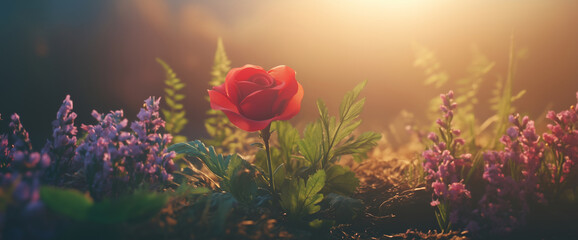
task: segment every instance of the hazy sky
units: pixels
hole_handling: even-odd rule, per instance
[[[233,68],[249,63],[269,68],[282,64],[292,67],[305,90],[302,113],[296,117],[295,123],[313,119],[316,113],[315,100],[321,97],[334,110],[345,92],[366,78],[369,84],[363,95],[367,97],[363,127],[379,129],[386,126],[403,108],[422,116],[430,99],[451,88],[452,83],[440,90],[424,84],[423,70],[412,66],[415,56],[412,44],[417,43],[433,50],[453,82],[467,75],[466,69],[471,60],[471,47],[473,43],[496,65],[483,82],[481,95],[487,97],[497,78],[506,76],[510,38],[513,33],[518,47],[529,49],[529,57],[520,61],[514,85],[515,90],[529,90],[517,107],[535,118],[551,103],[556,111],[575,103],[575,93],[578,89],[578,2],[549,0],[535,1],[408,1],[394,0],[244,1],[140,0],[72,1],[40,1],[34,3],[0,3],[0,112],[5,120],[14,112],[19,112],[36,145],[42,144],[50,131],[50,124],[65,94],[70,94],[81,123],[93,123],[89,113],[93,109],[103,112],[123,108],[128,119],[133,120],[146,97],[162,95],[164,72],[155,61],[156,56],[164,59],[187,85],[187,116],[191,119],[185,134],[194,139],[205,135],[202,123],[208,103],[204,100],[217,38],[222,37]],[[488,113],[486,103],[483,98],[478,111]],[[0,129],[4,130],[7,122],[3,121]]]

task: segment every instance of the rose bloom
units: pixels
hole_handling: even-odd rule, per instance
[[[300,107],[303,96],[303,87],[295,80],[295,71],[289,67],[283,65],[275,67],[268,71],[259,66],[251,65],[246,65],[240,68],[234,68],[227,74],[224,85],[216,86],[212,90],[208,90],[212,109],[223,111],[231,122],[238,127],[249,132],[262,130],[268,126],[272,121],[279,120],[287,120],[292,118],[300,111]]]

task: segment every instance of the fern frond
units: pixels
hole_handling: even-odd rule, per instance
[[[164,93],[165,91],[165,107],[161,111],[166,122],[165,124],[165,128],[173,137],[173,143],[186,142],[186,137],[179,134],[188,122],[185,116],[186,114],[184,109],[184,105],[180,102],[184,100],[185,94],[179,93],[185,86],[177,76],[171,67],[161,59],[157,58],[156,60],[164,69],[166,73],[165,86]]]

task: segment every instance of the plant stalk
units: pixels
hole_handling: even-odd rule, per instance
[[[269,141],[271,133],[270,130],[270,125],[271,127],[270,123],[265,129],[261,130],[261,134],[260,135],[263,140],[265,148],[267,158],[267,162],[269,174],[269,183],[271,192],[274,194],[276,193],[273,176],[272,164],[270,150]]]

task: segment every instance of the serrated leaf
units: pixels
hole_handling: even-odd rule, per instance
[[[320,143],[324,140],[322,139],[323,133],[319,122],[309,123],[305,128],[304,133],[304,138],[298,142],[299,150],[303,157],[313,165],[318,164],[321,159],[322,153],[320,147]]]
[[[277,133],[277,137],[279,144],[280,157],[282,161],[285,165],[284,167],[284,171],[287,170],[293,173],[296,168],[299,162],[293,161],[294,150],[298,147],[298,143],[300,139],[299,132],[287,121],[276,121],[272,123],[272,127]]]
[[[330,193],[335,193],[346,196],[351,196],[356,190],[359,185],[359,179],[355,175],[355,173],[348,168],[336,164],[334,164],[326,170],[327,179],[325,187],[323,192]]]
[[[291,153],[293,148],[296,144],[300,137],[299,133],[296,128],[295,128],[287,121],[274,121],[272,127],[277,133],[278,140],[282,151],[286,152]]]
[[[366,80],[355,86],[353,90],[346,93],[339,107],[340,119],[342,121],[345,119],[352,119],[347,117],[350,115],[351,108],[354,104],[354,102],[358,97],[360,93],[365,87],[367,83],[367,80]],[[361,103],[361,106],[363,106],[363,103]]]
[[[179,143],[172,145],[167,149],[170,151],[174,151],[178,154],[184,154],[188,156],[198,158],[205,163],[205,164],[214,174],[223,179],[225,178],[226,174],[226,170],[230,160],[231,156],[224,156],[220,154],[216,154],[215,149],[211,146],[207,148],[200,140],[196,140],[191,142],[183,143]]]
[[[353,133],[354,130],[358,128],[361,125],[362,121],[360,120],[356,120],[358,121],[353,121],[348,123],[348,125],[346,125],[342,126],[340,130],[335,137],[335,142],[338,143],[340,142],[346,137]]]
[[[321,119],[323,122],[327,121],[328,117],[328,110],[326,106],[326,105],[322,99],[318,99],[317,101],[317,105],[318,109]]]
[[[93,204],[93,200],[89,197],[76,190],[72,189],[63,189],[50,186],[42,186],[40,189],[40,197],[43,202],[48,208],[57,213],[71,218],[75,220],[83,221],[87,219],[88,213]]]
[[[291,221],[298,221],[308,215],[318,212],[321,207],[317,204],[323,200],[323,194],[319,193],[325,184],[325,172],[322,170],[318,170],[317,172],[310,176],[306,182],[301,178],[295,178],[288,182],[281,195],[281,205],[288,215]]]
[[[377,145],[377,141],[381,138],[381,134],[373,132],[363,132],[358,138],[353,141],[348,142],[339,147],[335,149],[335,156],[346,155],[350,154],[361,155],[365,154],[370,150]]]
[[[341,121],[345,121],[344,122],[352,120],[358,117],[362,111],[365,103],[365,98],[362,98],[362,99],[352,104],[349,108],[347,113],[344,113],[343,117]]]

